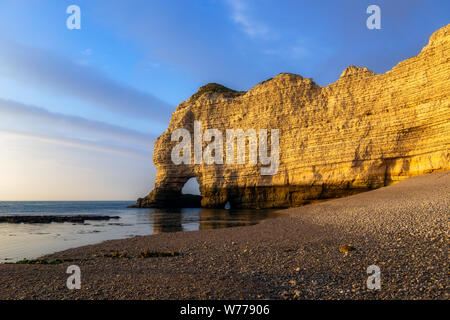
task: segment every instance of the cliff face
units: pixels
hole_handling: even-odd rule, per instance
[[[450,24],[433,34],[427,46],[416,56],[400,63],[387,73],[378,75],[366,69],[352,66],[345,70],[338,81],[326,87],[320,87],[311,80],[292,74],[281,74],[256,86],[247,92],[237,92],[212,84],[201,88],[198,93],[178,106],[171,119],[169,127],[155,142],[154,161],[157,168],[156,187],[147,197],[138,200],[137,206],[175,206],[184,184],[190,177],[196,177],[203,197],[201,203],[205,207],[223,207],[228,200],[232,207],[260,208],[297,206],[312,200],[341,196],[390,184],[419,174],[450,169]],[[171,141],[172,131],[182,127],[193,133],[194,121],[201,121],[203,130],[215,128],[223,132],[227,129],[279,129],[279,169],[274,176],[264,176],[260,174],[261,164],[205,164],[175,165],[171,159],[171,150],[178,143]]]

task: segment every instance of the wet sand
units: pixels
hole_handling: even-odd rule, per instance
[[[340,199],[284,210],[286,217],[268,220],[253,226],[189,232],[166,233],[113,241],[68,250],[44,257],[47,261],[62,260],[61,264],[0,264],[0,299],[448,299],[448,221],[450,210],[450,171],[411,178],[395,185]],[[70,290],[66,288],[67,267],[74,264],[81,268],[81,290]],[[381,268],[381,290],[367,290],[367,267],[375,264]],[[357,249],[346,254],[339,251],[341,245],[349,245]]]

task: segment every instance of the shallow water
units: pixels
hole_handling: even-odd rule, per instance
[[[112,239],[120,239],[140,235],[147,235],[168,232],[189,231],[251,225],[255,224],[264,219],[278,217],[274,210],[236,210],[189,208],[183,209],[137,209],[127,208],[132,202],[0,202],[0,216],[17,215],[98,215],[120,216],[119,220],[99,221],[88,221],[84,224],[62,223],[38,224],[20,224],[0,223],[0,262],[12,262],[27,258],[36,258],[43,255],[84,245],[93,244]]]

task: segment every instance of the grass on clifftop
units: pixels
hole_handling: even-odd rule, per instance
[[[237,91],[216,83],[209,83],[199,88],[199,90],[190,98],[194,101],[201,97],[203,94],[208,93],[240,93],[240,91]]]

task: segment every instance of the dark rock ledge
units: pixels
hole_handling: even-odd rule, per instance
[[[92,220],[97,221],[104,220],[117,219],[121,218],[117,216],[96,216],[92,215],[86,216],[78,215],[76,216],[0,216],[0,223],[50,223],[54,222],[61,223],[66,222],[79,223],[83,223],[87,220]]]

